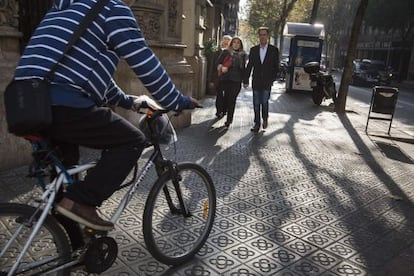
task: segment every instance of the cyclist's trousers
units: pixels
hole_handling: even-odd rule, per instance
[[[144,134],[137,128],[128,121],[108,108],[104,107],[93,107],[80,109],[60,106],[53,106],[53,124],[45,133],[50,138],[52,145],[57,145],[60,151],[65,166],[77,164],[79,160],[79,145],[82,146],[102,150],[101,157],[95,168],[89,171],[86,177],[82,182],[71,185],[65,191],[64,196],[69,198],[77,202],[89,205],[100,206],[104,200],[110,197],[123,182],[140,156],[145,146],[146,142]]]

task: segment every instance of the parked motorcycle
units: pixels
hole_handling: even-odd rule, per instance
[[[312,97],[313,101],[316,105],[320,105],[324,99],[332,99],[335,105],[337,97],[337,92],[334,80],[332,75],[326,72],[321,71],[320,64],[319,62],[309,62],[304,65],[304,71],[310,75],[311,85],[312,89],[313,89],[312,93]]]
[[[281,81],[285,81],[286,77],[287,69],[288,68],[288,64],[286,60],[282,60],[280,63],[279,74],[279,80]]]

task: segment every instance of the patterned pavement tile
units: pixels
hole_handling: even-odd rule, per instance
[[[257,257],[257,258],[249,260],[246,264],[247,265],[259,273],[259,275],[279,275],[280,271],[284,269],[283,265],[275,261],[276,260],[269,259],[267,255],[261,255]]]
[[[226,251],[222,251],[218,253],[218,254],[210,256],[207,260],[204,261],[208,266],[212,268],[219,273],[217,274],[220,275],[225,275],[230,271],[240,266],[242,264],[238,260],[234,258],[230,255],[226,253],[223,253]]]
[[[316,232],[313,232],[308,235],[300,238],[307,242],[311,243],[311,244],[316,246],[320,248],[324,248],[323,247],[328,245],[334,243],[335,241],[328,237],[324,235],[322,235]]]
[[[318,275],[322,274],[325,270],[324,268],[320,266],[306,258],[302,258],[297,262],[288,267],[290,270],[298,274],[299,275]]]
[[[311,230],[296,223],[291,223],[293,224],[290,224],[281,228],[283,231],[288,233],[298,238],[305,235],[309,234],[311,231]]]
[[[284,245],[284,247],[303,257],[308,255],[317,250],[318,248],[315,246],[311,244],[300,239],[295,239],[291,241]]]
[[[284,267],[287,267],[301,259],[301,256],[288,249],[284,247],[280,247],[266,254],[270,260],[274,260],[279,263]]]
[[[339,258],[323,250],[319,250],[315,252],[314,252],[306,258],[310,262],[318,265],[326,270],[328,270],[340,263],[342,260],[342,258]]]
[[[334,274],[332,275],[345,276],[363,276],[368,275],[366,271],[363,269],[351,263],[345,261],[340,263],[331,269],[329,270]]]

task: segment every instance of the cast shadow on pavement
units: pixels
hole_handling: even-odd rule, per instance
[[[366,199],[361,192],[359,180],[351,179],[342,174],[336,174],[334,170],[320,166],[299,150],[294,151],[297,157],[307,169],[304,173],[310,176],[320,191],[329,196],[326,203],[330,206],[329,213],[340,216],[340,221],[336,226],[351,234],[350,236],[353,246],[358,253],[358,259],[365,268],[370,272],[378,273],[386,263],[399,254],[409,245],[405,242],[401,242],[414,221],[414,206],[408,197],[393,179],[376,160],[349,120],[346,114],[338,117],[361,154],[365,164],[370,168],[372,172],[389,191],[389,197],[384,197],[381,187],[377,189],[378,183],[368,194]],[[298,118],[291,117],[284,127],[271,135],[266,135],[268,140],[279,133],[285,133],[289,135],[293,149],[299,149],[300,145],[293,130],[293,126],[303,119],[310,121],[322,111],[332,111],[330,106],[322,106],[312,109],[305,106],[305,110],[295,112]],[[343,196],[324,183],[317,175],[327,174],[346,192],[347,196],[351,199],[349,203],[358,206],[356,210],[345,205],[337,204],[343,202]],[[402,216],[404,222],[397,228],[388,221],[390,215],[395,212]],[[366,202],[370,200],[369,193],[382,197],[369,207]],[[370,242],[365,236],[367,235],[378,238],[378,242]],[[276,106],[282,110],[289,105],[285,104]],[[301,97],[297,95],[292,96],[289,100]],[[287,114],[292,115],[291,109]]]
[[[352,260],[374,275],[390,260],[408,246],[406,241],[400,243],[402,238],[385,215],[395,213],[403,217],[404,225],[399,225],[399,231],[407,231],[407,225],[414,225],[414,209],[408,197],[395,181],[376,160],[346,115],[342,115],[337,118],[332,115],[339,125],[343,126],[358,150],[356,161],[362,159],[363,165],[369,169],[367,173],[368,183],[346,174],[347,168],[342,166],[340,151],[333,153],[317,146],[310,150],[305,148],[302,138],[297,136],[297,128],[307,124],[313,127],[325,127],[324,121],[312,122],[323,112],[332,112],[332,107],[328,106],[317,107],[311,104],[311,100],[307,99],[309,105],[301,103],[305,100],[303,95],[281,94],[273,103],[270,112],[285,116],[286,120],[277,128],[271,128],[257,134],[249,133],[249,128],[241,125],[240,130],[246,132],[226,146],[217,142],[223,135],[219,128],[210,130],[211,120],[206,120],[182,131],[191,133],[192,139],[186,142],[186,152],[193,152],[202,157],[197,161],[208,169],[215,181],[219,203],[217,222],[223,217],[233,217],[234,213],[226,213],[230,209],[234,209],[241,213],[251,214],[249,210],[242,209],[245,205],[239,204],[240,199],[246,203],[252,203],[251,199],[259,196],[254,188],[255,183],[263,183],[261,193],[279,195],[272,204],[272,219],[264,221],[275,229],[272,234],[286,231],[286,227],[297,214],[303,215],[299,209],[289,205],[289,193],[292,189],[311,188],[310,196],[315,189],[321,196],[301,206],[307,206],[328,218],[335,219],[321,223],[345,233],[355,255]],[[280,156],[283,152],[293,153],[295,169],[304,169],[296,178],[287,179],[282,176],[291,172],[290,164],[278,163]],[[241,187],[242,192],[251,192],[251,194],[236,193],[239,201],[233,201],[233,189]],[[289,143],[279,144],[279,136],[287,136]],[[402,200],[393,200],[390,196],[384,195],[383,186],[387,189],[389,194]],[[317,159],[325,158],[333,161],[329,166]],[[374,185],[366,192],[361,188],[361,184],[370,185]],[[284,242],[273,238],[275,243],[286,246]],[[342,240],[334,243],[348,248]],[[274,161],[265,154],[269,154],[276,154]],[[312,220],[316,216],[311,214],[304,217]],[[213,229],[223,231],[217,223]],[[255,170],[259,170],[257,175],[248,175]],[[348,262],[351,257],[344,257],[342,261]],[[230,135],[235,129],[223,133]],[[225,235],[216,232],[211,235]],[[331,143],[335,145],[336,141],[326,141]],[[265,234],[267,238],[276,237]],[[303,236],[298,241],[305,241]],[[344,155],[352,155],[349,151]],[[335,160],[336,154],[340,159]],[[329,249],[322,246],[323,250]]]
[[[391,176],[387,171],[393,172],[392,168],[385,169],[376,159],[367,145],[356,130],[345,113],[345,115],[338,115],[341,122],[356,146],[359,150],[365,162],[383,185],[388,191],[388,200],[385,198],[380,199],[385,207],[389,207],[392,213],[402,218],[400,225],[393,225],[388,222],[385,213],[382,220],[380,215],[371,212],[374,210],[362,209],[366,216],[371,218],[374,229],[380,233],[384,233],[379,242],[364,250],[364,256],[366,265],[374,275],[378,275],[382,271],[387,268],[387,264],[397,257],[405,249],[413,245],[404,241],[405,231],[414,224],[414,205],[410,198],[394,179],[395,176]],[[385,143],[376,143],[389,158],[391,154],[394,159],[401,161],[401,154],[395,155],[399,152],[393,147],[391,147]],[[398,268],[398,275],[407,275],[405,271],[413,270],[414,264],[410,267],[402,268]],[[384,210],[377,210],[377,212],[384,212]],[[412,160],[406,163],[412,164]],[[379,220],[373,220],[378,216]]]
[[[376,146],[377,145],[384,155],[391,159],[410,164],[414,164],[414,161],[407,155],[397,146],[390,143],[387,143],[379,141],[375,141]]]

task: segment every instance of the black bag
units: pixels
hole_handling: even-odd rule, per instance
[[[50,101],[49,84],[47,81],[39,79],[29,79],[25,80],[15,80],[10,83],[5,90],[4,97],[6,117],[9,132],[19,136],[39,133],[38,131],[48,127],[52,122],[51,99]]]
[[[51,99],[50,100],[49,86],[50,80],[53,80],[54,73],[60,60],[53,66],[47,75],[44,80],[39,79],[13,80],[6,88],[4,97],[6,113],[6,119],[8,126],[8,131],[16,135],[21,136],[32,134],[38,134],[38,131],[48,127],[52,122]],[[72,36],[62,54],[62,58],[68,52],[97,15],[109,0],[99,0],[86,15]]]

